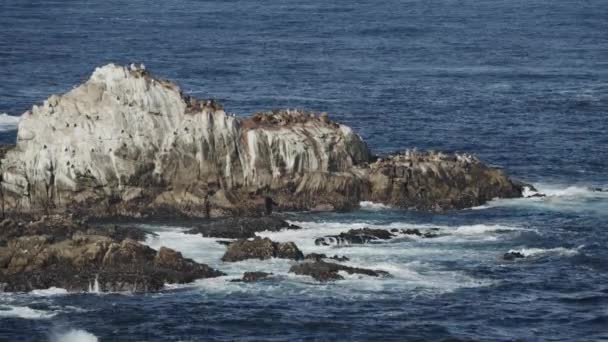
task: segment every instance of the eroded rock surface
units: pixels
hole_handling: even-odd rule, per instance
[[[283,243],[275,242],[267,238],[261,238],[257,237],[251,240],[243,239],[235,241],[229,244],[225,253],[221,261],[234,262],[249,259],[258,259],[263,260],[273,258],[278,258],[300,260],[304,258],[303,254],[293,242],[287,242]]]
[[[390,275],[384,271],[352,267],[334,263],[330,263],[323,261],[315,261],[313,262],[303,262],[293,266],[290,268],[289,272],[301,275],[308,275],[321,282],[340,280],[345,278],[338,273],[341,271],[351,274],[358,274],[376,277]]]
[[[12,212],[83,212],[95,216],[139,216],[174,213],[200,217],[246,215],[272,212],[272,208],[291,210],[344,210],[358,207],[359,201],[372,201],[399,207],[438,210],[476,206],[495,197],[520,197],[523,185],[511,181],[502,171],[487,166],[470,155],[411,152],[375,159],[362,139],[351,128],[331,121],[328,116],[290,110],[262,113],[243,119],[228,114],[213,100],[200,100],[184,95],[176,84],[152,76],[144,69],[110,64],[96,69],[86,82],[63,95],[55,95],[23,114],[19,125],[16,146],[5,151],[1,161],[0,196],[4,210]]]
[[[160,290],[167,283],[188,283],[200,278],[216,277],[224,274],[205,265],[183,257],[179,252],[163,247],[158,252],[128,237],[131,233],[121,231],[121,227],[114,227],[112,231],[85,229],[67,233],[78,224],[65,222],[66,227],[60,229],[60,219],[47,219],[28,225],[4,221],[2,231],[17,231],[21,227],[28,227],[18,236],[6,237],[4,245],[0,246],[0,291],[15,292],[22,292],[53,287],[65,288],[69,291],[124,291],[143,292]],[[45,227],[44,222],[52,223]],[[98,235],[94,232],[99,232],[106,235]]]

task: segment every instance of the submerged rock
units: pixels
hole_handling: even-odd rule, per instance
[[[303,254],[293,242],[280,243],[274,242],[267,238],[261,238],[257,237],[249,241],[245,239],[235,241],[228,245],[227,250],[222,258],[222,261],[231,262],[235,262],[250,259],[258,259],[263,260],[273,258],[278,258],[300,260],[304,258]]]
[[[68,237],[63,230],[56,230],[56,225],[42,234],[24,235],[10,238],[0,249],[0,291],[15,292],[22,292],[53,287],[65,288],[69,291],[85,291],[93,289],[100,291],[124,291],[143,292],[160,290],[167,283],[188,283],[200,278],[217,277],[223,273],[183,257],[180,253],[168,248],[162,247],[158,252],[132,239],[83,233],[79,231]],[[116,228],[118,236],[124,235],[120,228]],[[54,231],[60,232],[53,236]]]
[[[287,210],[345,210],[357,207],[360,201],[371,201],[398,207],[434,210],[461,208],[479,205],[495,197],[521,197],[522,184],[511,181],[502,171],[486,166],[471,155],[411,152],[380,158],[373,157],[364,141],[351,128],[331,121],[329,116],[291,110],[262,113],[243,119],[227,114],[219,104],[211,100],[200,100],[184,95],[176,84],[151,76],[145,69],[123,67],[110,64],[96,69],[87,81],[63,95],[54,95],[22,115],[18,130],[16,147],[4,150],[0,165],[1,207],[8,212],[73,212],[96,216],[136,216],[178,214],[203,217],[249,215],[272,212],[272,206]]]
[[[213,219],[200,224],[186,233],[193,234],[201,234],[206,237],[211,237],[233,239],[243,239],[255,237],[255,233],[265,231],[270,231],[274,232],[286,229],[302,229],[299,227],[289,223],[281,218],[269,216],[263,217],[237,217]]]
[[[312,262],[303,262],[293,266],[290,268],[289,272],[301,275],[308,275],[319,281],[324,282],[345,279],[338,273],[341,271],[351,274],[359,274],[376,277],[383,276],[389,276],[388,272],[377,270],[372,270],[368,269],[351,267],[343,265],[321,261],[316,261]]]

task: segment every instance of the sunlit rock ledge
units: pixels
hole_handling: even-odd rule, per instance
[[[250,215],[268,211],[270,205],[280,210],[345,210],[356,208],[360,201],[372,201],[392,206],[425,210],[441,210],[477,206],[496,197],[520,197],[523,185],[509,179],[502,171],[485,165],[472,156],[410,151],[382,158],[374,157],[360,136],[347,126],[331,121],[327,115],[288,110],[260,113],[242,119],[226,113],[220,105],[211,100],[199,100],[183,94],[177,84],[151,76],[143,66],[119,66],[110,64],[96,69],[86,82],[63,95],[54,95],[22,115],[19,125],[16,146],[5,152],[1,164],[1,196],[3,210],[10,213],[77,212],[93,216],[131,216],[177,214],[200,216]]]

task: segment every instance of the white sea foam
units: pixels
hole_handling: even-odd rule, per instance
[[[220,261],[227,247],[216,243],[218,239],[186,234],[183,229],[164,227],[157,231],[158,235],[149,237],[145,243],[156,249],[165,246],[181,251],[184,256],[209,265],[226,273],[223,277],[197,280],[194,284],[168,286],[168,288],[201,288],[204,295],[215,293],[226,295],[243,292],[264,295],[333,296],[355,298],[370,296],[388,295],[392,292],[413,290],[432,293],[442,293],[465,287],[487,286],[492,283],[488,280],[473,278],[458,270],[447,270],[437,266],[434,260],[468,260],[477,256],[459,249],[457,242],[488,239],[494,236],[518,231],[522,228],[499,225],[443,226],[397,222],[383,225],[366,222],[290,222],[303,227],[298,230],[285,230],[278,232],[260,232],[259,236],[268,237],[277,242],[293,241],[306,254],[313,252],[329,255],[344,255],[350,258],[345,265],[370,269],[384,270],[390,273],[391,277],[377,277],[357,275],[345,275],[344,280],[329,284],[320,284],[307,276],[300,276],[289,272],[290,267],[297,262],[291,260],[281,259],[259,260],[254,259],[231,263]],[[416,238],[396,239],[390,243],[355,245],[344,248],[337,248],[330,246],[318,246],[313,242],[317,237],[341,233],[349,230],[364,227],[388,229],[418,229],[422,231],[433,231],[445,235],[439,238],[430,239]],[[257,283],[234,283],[229,280],[240,278],[245,271],[260,271],[271,272],[276,281]],[[434,240],[438,245],[432,246]],[[419,262],[423,258],[425,263]]]
[[[49,341],[54,342],[97,342],[99,339],[93,334],[84,330],[76,329],[72,329],[62,333],[53,333]]]
[[[505,233],[517,231],[527,230],[523,228],[509,226],[499,225],[493,225],[477,224],[475,225],[471,225],[459,226],[454,229],[445,228],[441,231],[457,235],[465,235],[469,236],[474,235],[481,235],[489,233]]]
[[[374,211],[381,210],[390,209],[391,207],[387,205],[381,203],[377,203],[369,201],[361,201],[359,204],[360,208],[364,210],[370,210]]]
[[[47,319],[52,317],[56,315],[56,313],[43,310],[33,309],[25,306],[0,305],[0,317],[15,317],[27,319]]]
[[[19,123],[22,117],[9,115],[5,113],[1,113],[0,116],[0,132],[7,131],[16,130]]]
[[[540,183],[534,185],[537,190],[536,192],[525,186],[523,193],[524,198],[508,199],[496,199],[477,207],[471,209],[476,210],[498,207],[536,207],[545,210],[559,211],[580,212],[588,211],[601,213],[608,210],[608,191],[601,189],[606,189],[606,186],[590,185],[591,186],[573,185],[565,185]],[[545,195],[543,196],[534,196],[536,195]]]
[[[98,275],[97,274],[94,280],[94,281],[89,284],[88,292],[91,293],[99,294],[101,293],[98,279]]]
[[[509,250],[509,253],[520,253],[526,257],[535,257],[547,255],[553,255],[572,256],[578,254],[581,248],[585,246],[579,246],[575,248],[566,248],[562,247],[550,248],[544,249],[546,248],[529,248],[515,249]]]
[[[66,289],[54,287],[53,287],[46,289],[34,290],[30,292],[30,294],[38,296],[48,296],[65,295],[69,293]]]

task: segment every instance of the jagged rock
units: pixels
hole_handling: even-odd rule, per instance
[[[273,275],[273,273],[261,272],[245,272],[242,278],[243,279],[234,279],[230,281],[233,282],[257,282],[257,281],[266,279],[272,275]]]
[[[303,262],[293,266],[290,268],[289,272],[301,275],[308,275],[319,281],[324,282],[344,279],[338,272],[343,271],[349,274],[359,274],[376,277],[381,276],[388,276],[388,272],[377,270],[372,270],[368,269],[351,267],[343,265],[321,261],[316,261],[312,262]]]
[[[262,259],[279,258],[299,260],[304,258],[303,254],[293,242],[280,243],[274,242],[267,238],[261,238],[257,237],[252,240],[241,239],[233,242],[228,246],[227,250],[222,258],[222,261],[233,262],[249,259]]]
[[[525,255],[520,252],[514,251],[509,251],[503,255],[503,259],[509,261],[513,261],[513,260],[525,258]]]
[[[286,229],[302,229],[277,217],[269,216],[263,217],[238,217],[213,219],[200,224],[186,233],[195,234],[199,233],[206,237],[212,237],[234,239],[243,239],[255,237],[255,232],[270,231],[274,232]]]
[[[158,252],[124,235],[118,226],[116,236],[125,238],[88,234],[78,230],[68,237],[61,229],[53,236],[53,229],[48,229],[47,234],[12,237],[0,249],[0,291],[22,292],[53,287],[60,287],[72,291],[86,291],[93,287],[99,287],[99,291],[132,291],[136,292],[155,291],[162,289],[165,283],[186,283],[201,278],[216,277],[224,274],[203,264],[199,264],[190,259],[186,259],[179,252],[163,247]],[[32,229],[41,229],[34,224]],[[28,235],[37,231],[27,231]],[[22,223],[21,227],[28,226]]]
[[[364,244],[371,241],[382,240],[387,240],[392,238],[395,236],[385,229],[378,229],[364,228],[362,229],[352,229],[346,232],[341,233],[338,235],[331,235],[315,239],[315,244],[326,246],[333,245],[356,244]]]
[[[267,212],[268,198],[281,210],[346,210],[357,207],[360,201],[373,201],[399,207],[436,210],[476,206],[495,197],[520,197],[523,185],[511,181],[502,171],[488,167],[470,155],[409,152],[375,160],[364,141],[349,127],[331,121],[328,116],[290,110],[262,113],[243,119],[228,114],[213,100],[199,100],[183,94],[176,84],[154,77],[141,67],[122,67],[111,64],[96,69],[85,83],[60,96],[54,95],[22,115],[18,130],[16,147],[7,150],[0,163],[2,208],[9,212],[30,213],[66,212],[85,213],[92,216],[136,216],[175,214],[205,217],[256,214]]]

